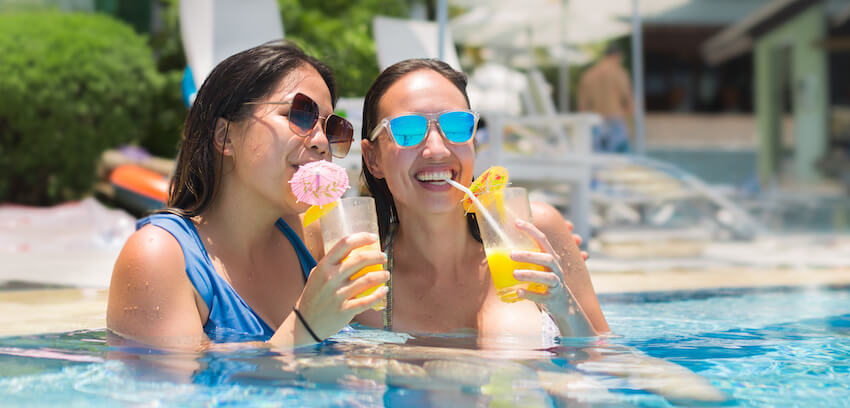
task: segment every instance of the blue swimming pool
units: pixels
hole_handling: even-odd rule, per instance
[[[257,350],[196,354],[165,353],[141,347],[107,346],[107,332],[99,330],[0,339],[0,406],[163,406],[345,406],[499,406],[548,407],[569,405],[661,407],[694,405],[694,397],[721,395],[723,400],[713,406],[850,406],[850,287],[845,287],[740,289],[679,292],[657,292],[600,296],[603,308],[617,336],[595,341],[564,341],[544,349],[529,349],[507,341],[482,349],[480,342],[464,334],[414,337],[366,329],[340,337],[333,344],[286,353]]]

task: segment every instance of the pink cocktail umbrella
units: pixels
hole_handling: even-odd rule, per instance
[[[336,164],[322,160],[311,162],[300,166],[289,182],[292,191],[298,201],[320,206],[333,202],[339,199],[349,187],[349,180],[346,172],[344,168]]]

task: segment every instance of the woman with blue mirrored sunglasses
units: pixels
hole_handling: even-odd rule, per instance
[[[443,332],[471,328],[483,338],[495,338],[507,333],[540,341],[542,334],[584,335],[608,330],[579,250],[573,239],[568,222],[551,206],[541,203],[532,203],[534,223],[519,228],[536,237],[543,252],[515,251],[520,261],[542,265],[544,270],[522,279],[547,285],[550,291],[538,298],[529,293],[519,295],[532,302],[502,303],[495,294],[475,218],[466,215],[460,203],[464,195],[445,180],[470,185],[475,167],[475,150],[472,142],[477,129],[478,115],[469,110],[465,76],[441,61],[414,59],[395,64],[379,75],[365,96],[362,128],[363,178],[370,193],[375,199],[382,245],[388,257],[387,268],[391,275],[385,313],[367,311],[355,318],[361,324],[411,332]],[[591,320],[592,327],[588,331],[586,322],[577,332],[570,318]],[[573,291],[575,296],[571,307],[563,306]],[[552,317],[540,314],[550,306]]]
[[[431,128],[432,124],[436,124],[440,132],[447,141],[455,144],[468,142],[474,137],[477,127],[479,117],[476,112],[465,110],[449,111],[435,114],[419,113],[412,113],[400,115],[390,118],[384,118],[375,128],[368,139],[373,142],[380,134],[382,130],[387,129],[394,142],[401,147],[415,147],[422,143]]]

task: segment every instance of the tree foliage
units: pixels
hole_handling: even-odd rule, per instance
[[[403,0],[361,0],[357,1],[335,0],[312,1],[308,0],[278,0],[286,38],[294,42],[330,66],[334,71],[342,96],[363,96],[378,73],[375,45],[372,34],[372,18],[377,15],[396,17],[406,16],[409,11],[408,3]]]

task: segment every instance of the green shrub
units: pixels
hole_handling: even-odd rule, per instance
[[[94,180],[97,159],[104,150],[125,143],[139,141],[152,129],[154,102],[165,80],[158,76],[151,51],[144,38],[127,25],[102,15],[43,12],[0,15],[0,133],[0,201],[12,201],[26,204],[43,205],[78,198],[91,189]]]

